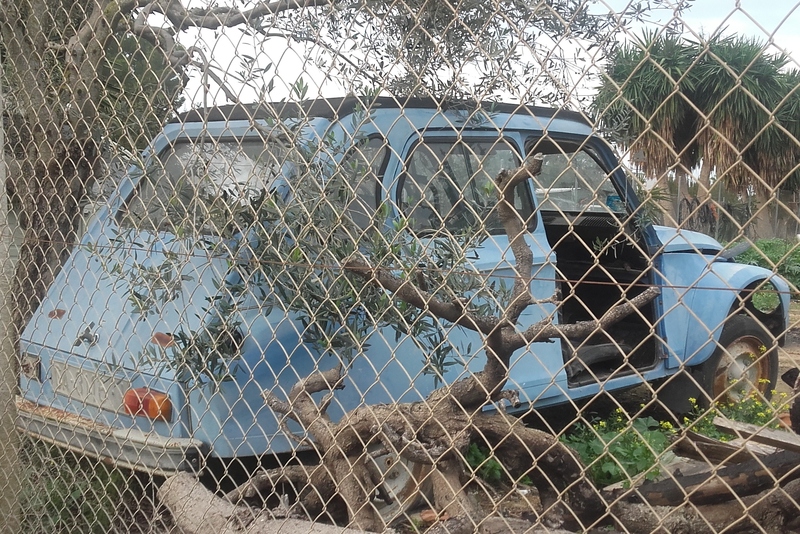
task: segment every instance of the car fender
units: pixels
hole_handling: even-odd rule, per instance
[[[715,261],[709,264],[708,268],[703,272],[690,292],[690,310],[682,362],[686,366],[693,366],[703,363],[712,355],[727,319],[739,306],[739,297],[743,292],[760,286],[766,281],[779,293],[780,305],[777,312],[781,318],[781,327],[772,331],[777,335],[784,330],[788,322],[788,316],[790,293],[788,284],[778,275],[769,270],[755,266],[730,262]]]

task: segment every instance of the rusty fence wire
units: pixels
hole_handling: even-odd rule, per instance
[[[0,7],[0,92],[3,198],[0,291],[4,340],[0,368],[0,522],[6,532],[475,532],[793,532],[800,529],[800,439],[798,299],[800,280],[800,3],[766,7],[752,2],[584,0],[218,1],[6,0]]]

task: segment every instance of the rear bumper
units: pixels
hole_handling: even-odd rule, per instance
[[[202,442],[189,438],[167,438],[133,429],[117,429],[61,410],[39,405],[17,397],[17,427],[19,431],[49,443],[119,466],[159,476],[168,476],[180,471],[198,471],[202,469],[206,451]]]

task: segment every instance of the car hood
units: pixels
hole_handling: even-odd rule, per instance
[[[654,225],[654,229],[660,244],[661,251],[666,253],[679,252],[686,252],[710,254],[717,254],[725,248],[715,239],[703,233],[687,230]]]

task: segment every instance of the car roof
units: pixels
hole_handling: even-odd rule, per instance
[[[340,117],[344,117],[365,106],[365,99],[356,96],[308,100],[298,102],[268,102],[248,104],[237,104],[195,109],[180,114],[169,121],[169,123],[223,122],[240,120],[264,119],[277,117],[284,118],[318,117],[333,120]],[[408,98],[378,97],[372,100],[371,109],[432,109],[444,111],[451,110],[469,111],[480,108],[486,111],[522,115],[529,115],[544,119],[560,119],[591,126],[586,116],[578,112],[563,109],[510,103],[463,101],[440,101],[430,98],[412,97]]]

